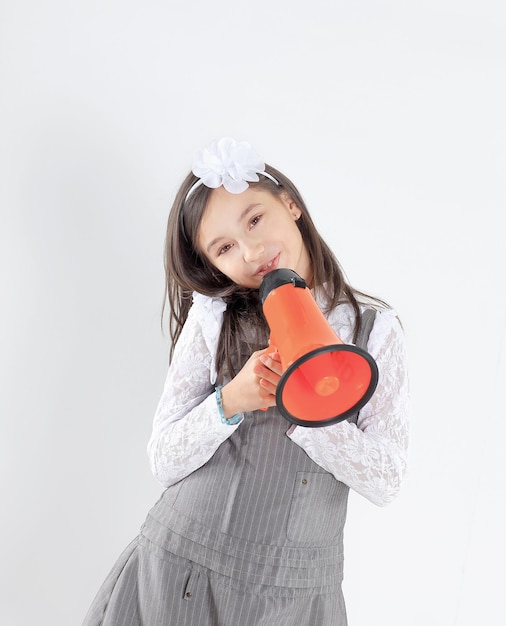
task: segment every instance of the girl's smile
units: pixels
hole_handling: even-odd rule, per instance
[[[267,264],[260,267],[257,273],[257,275],[263,276],[269,272],[277,268],[278,266],[279,259],[280,255],[279,254]]]
[[[213,190],[209,200],[200,225],[197,241],[201,253],[219,270],[235,283],[245,287],[258,288],[264,276],[269,272],[279,267],[293,269],[307,281],[311,278],[311,266],[309,256],[296,222],[302,212],[287,192],[283,192],[278,196],[263,189],[256,189],[250,186],[247,190],[239,194],[231,194],[222,187]]]

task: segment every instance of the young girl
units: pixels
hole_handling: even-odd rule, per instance
[[[405,472],[408,440],[408,386],[402,328],[395,312],[384,303],[353,289],[346,281],[335,257],[315,228],[302,197],[287,176],[262,162],[249,144],[225,138],[198,153],[192,170],[181,186],[169,216],[166,240],[166,291],[170,312],[172,345],[170,365],[148,447],[153,474],[167,488],[151,510],[137,538],[128,546],[98,593],[83,625],[148,626],[341,626],[347,623],[341,587],[343,576],[343,533],[349,487],[380,507],[396,497]],[[275,388],[282,372],[279,355],[269,347],[269,329],[262,312],[258,289],[266,273],[278,268],[291,268],[304,279],[330,324],[344,342],[360,344],[375,358],[379,371],[378,387],[369,402],[353,418],[323,427],[306,428],[289,423],[276,409]],[[372,331],[364,328],[365,309],[376,311]]]

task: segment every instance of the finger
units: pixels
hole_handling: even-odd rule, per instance
[[[263,376],[259,376],[259,383],[264,389],[268,389],[270,393],[275,393],[277,385],[278,385],[280,378],[279,376],[271,372],[270,372]]]
[[[279,375],[283,374],[282,373],[281,366],[281,361],[277,357],[277,356],[273,358],[271,355],[266,354],[259,356],[259,360],[268,368],[272,371]],[[276,356],[279,353],[275,353]]]
[[[260,378],[265,378],[276,385],[281,375],[281,372],[279,367],[275,365],[269,360],[267,365],[265,365],[261,362],[256,364],[253,368],[254,374]],[[273,367],[268,366],[273,364]]]
[[[275,402],[276,386],[275,384],[264,378],[259,379],[259,383],[263,390],[268,392],[270,398],[267,399],[271,401],[271,402]]]
[[[266,366],[260,363],[257,363],[253,368],[253,372],[257,377],[262,378],[269,378],[272,373],[272,371]]]
[[[268,352],[270,348],[268,347],[261,349],[254,352],[253,352],[251,356],[254,358],[258,358]],[[272,353],[272,348],[271,351]]]

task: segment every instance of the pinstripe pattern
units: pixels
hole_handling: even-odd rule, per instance
[[[82,626],[279,626],[290,625],[347,626],[346,613],[341,588],[343,569],[343,529],[346,517],[348,487],[336,480],[310,459],[301,448],[286,437],[287,423],[274,408],[249,414],[241,425],[205,465],[177,484],[167,489],[149,513],[138,538],[125,550],[101,588]],[[358,345],[365,345],[374,317],[364,316],[364,328]]]
[[[330,593],[315,595],[311,588],[303,591],[286,589],[277,594],[269,587],[242,584],[148,544],[143,539],[130,545],[123,561],[104,584],[85,620],[83,626],[207,626],[224,626],[249,625],[262,626],[325,625],[346,626],[344,603],[340,587]]]

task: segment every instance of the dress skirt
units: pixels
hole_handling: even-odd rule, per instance
[[[81,626],[317,626],[347,626],[346,613],[341,587],[337,585],[316,594],[314,590],[305,588],[277,587],[240,582],[173,554],[156,545],[140,534],[123,552],[99,590]]]

